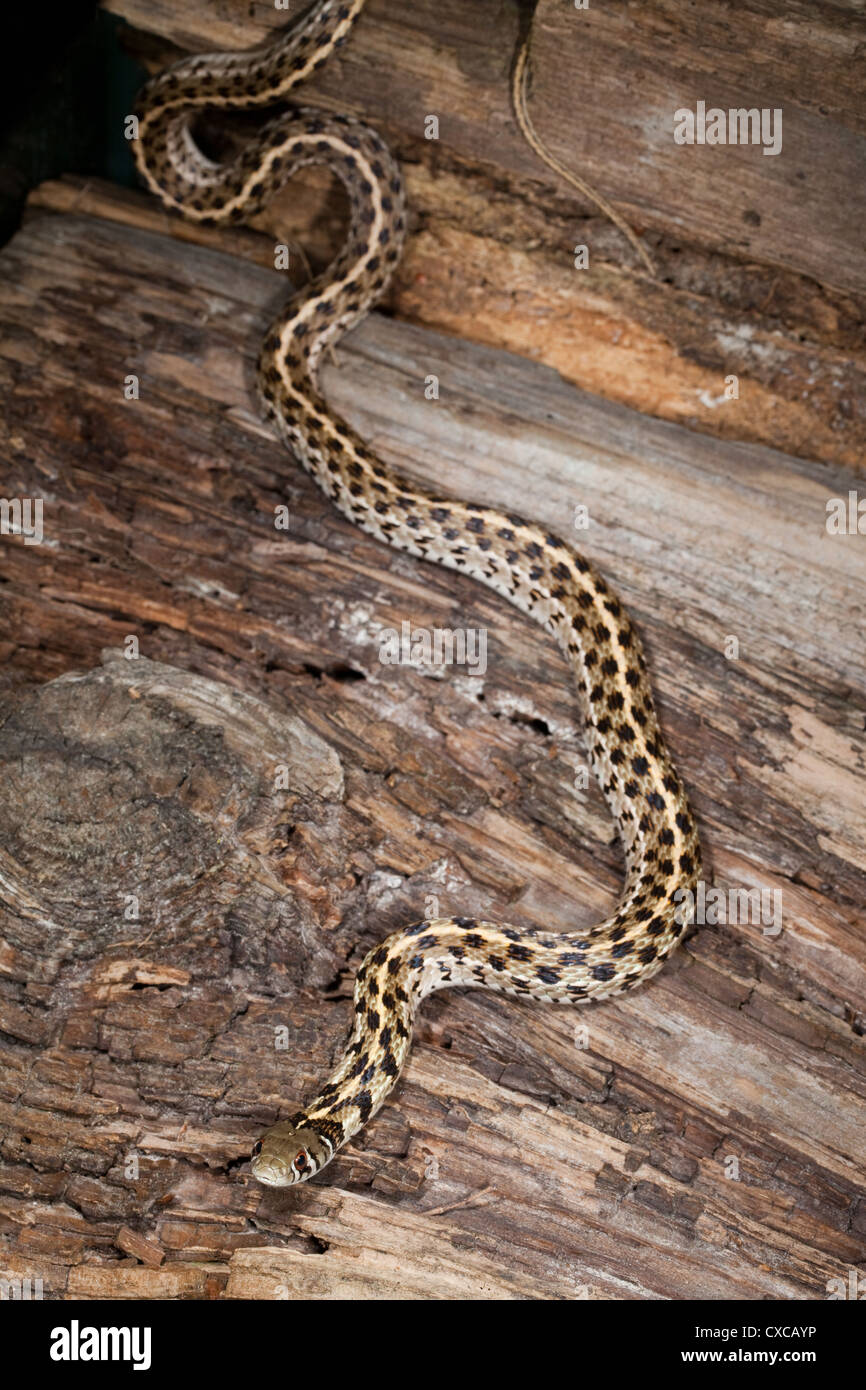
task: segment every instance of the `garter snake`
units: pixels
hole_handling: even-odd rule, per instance
[[[355,976],[353,1029],[335,1070],[313,1100],[266,1132],[252,1152],[252,1173],[263,1184],[282,1186],[308,1179],[375,1114],[400,1074],[410,1046],[415,1009],[427,994],[447,986],[470,985],[543,1001],[577,1003],[626,991],[656,974],[684,929],[681,892],[694,890],[702,866],[696,825],[659,728],[640,639],[619,599],[593,565],[546,528],[496,508],[435,495],[395,474],[329,406],[316,383],[322,352],[364,316],[382,293],[398,261],[406,229],[404,186],[399,168],[380,135],[354,118],[300,107],[271,119],[236,158],[217,164],[203,155],[191,133],[191,120],[203,107],[255,108],[283,100],[343,45],[366,0],[318,0],[286,33],[251,51],[188,57],[151,80],[140,97],[136,160],[147,185],[169,206],[204,224],[247,220],[302,164],[325,164],[342,178],[350,201],[349,230],[334,262],[289,302],[265,335],[256,377],[264,411],[279,435],[339,510],[367,533],[414,556],[470,574],[534,618],[557,639],[571,667],[585,724],[589,757],[622,839],[626,860],[625,886],[615,911],[595,926],[559,935],[463,916],[419,920],[395,932],[369,953]],[[526,46],[515,64],[515,98],[522,130],[545,159],[525,108]]]

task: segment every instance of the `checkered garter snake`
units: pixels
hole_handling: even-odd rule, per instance
[[[686,795],[661,738],[639,637],[620,602],[593,566],[547,529],[493,507],[436,496],[392,472],[327,404],[317,386],[321,353],[364,316],[382,292],[399,258],[406,225],[401,171],[380,136],[353,118],[300,108],[271,120],[237,157],[221,165],[204,157],[190,132],[191,119],[204,107],[255,108],[284,98],[344,43],[366,0],[318,0],[286,34],[252,51],[186,58],[151,81],[141,94],[136,160],[147,184],[167,205],[204,224],[245,220],[302,164],[323,163],[340,176],[349,194],[351,217],[346,239],[334,262],[292,299],[263,339],[257,381],[265,413],[305,468],[342,513],[376,539],[421,558],[470,574],[537,619],[558,641],[574,672],[590,760],[624,843],[627,877],[616,911],[597,925],[560,935],[461,916],[420,920],[395,932],[366,956],[355,977],[353,1030],[336,1068],[315,1099],[267,1131],[252,1151],[252,1174],[264,1184],[284,1187],[314,1175],[376,1112],[399,1076],[409,1049],[415,1008],[428,993],[449,986],[477,986],[537,1000],[577,1003],[626,991],[657,972],[683,932],[682,890],[694,890],[700,871],[700,847]]]

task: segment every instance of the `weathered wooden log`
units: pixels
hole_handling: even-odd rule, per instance
[[[764,443],[793,454],[861,467],[866,444],[862,229],[866,148],[857,101],[857,52],[866,35],[863,18],[842,7],[762,0],[715,12],[678,0],[635,6],[618,1],[580,11],[557,0],[538,0],[533,28],[530,115],[539,134],[564,165],[590,182],[634,225],[657,268],[650,278],[622,234],[588,201],[541,163],[522,137],[511,110],[509,75],[520,30],[520,6],[493,0],[371,0],[345,49],[303,88],[302,102],[354,113],[381,129],[404,165],[415,220],[391,303],[401,318],[546,362],[579,386],[641,411],[725,438]],[[285,10],[228,0],[218,8],[199,0],[111,0],[107,6],[132,24],[128,42],[155,68],[182,51],[247,47],[292,20]],[[261,214],[262,254],[273,264],[273,243],[295,237],[316,259],[334,251],[342,232],[341,205],[328,180],[313,172],[297,180]],[[674,114],[701,101],[710,108],[783,111],[781,153],[764,157],[761,145],[677,145]],[[438,139],[425,139],[426,116],[439,118]],[[585,246],[589,265],[574,254]]]
[[[442,994],[425,1004],[407,1072],[392,1101],[321,1177],[301,1188],[268,1192],[249,1180],[244,1157],[260,1128],[310,1093],[343,1043],[352,973],[368,946],[431,904],[560,930],[598,919],[617,891],[621,860],[599,792],[574,786],[585,760],[564,664],[538,629],[470,581],[385,550],[340,519],[261,422],[251,394],[252,365],[285,280],[247,260],[102,218],[36,213],[0,257],[3,497],[43,500],[42,537],[2,536],[3,653],[0,956],[0,1234],[4,1269],[43,1278],[47,1296],[119,1297],[819,1297],[864,1259],[864,878],[863,537],[827,530],[827,501],[857,488],[853,472],[686,432],[574,390],[544,367],[375,315],[350,337],[323,379],[327,395],[392,462],[450,492],[523,509],[576,541],[616,584],[646,639],[664,724],[697,811],[717,888],[781,893],[781,916],[703,924],[646,990],[581,1012],[529,1006],[477,992]],[[402,624],[486,632],[487,670],[383,664],[382,635]],[[439,377],[439,400],[424,397],[428,375]]]

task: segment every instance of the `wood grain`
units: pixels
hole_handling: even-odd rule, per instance
[[[353,112],[383,131],[406,171],[414,226],[393,301],[397,313],[420,324],[541,360],[581,387],[633,408],[713,434],[862,468],[866,438],[866,337],[863,326],[864,129],[855,76],[864,18],[847,5],[763,0],[696,11],[688,0],[657,0],[639,7],[618,2],[579,11],[559,0],[539,0],[534,27],[530,114],[541,136],[566,165],[599,189],[635,227],[657,266],[651,279],[622,235],[595,207],[539,161],[520,134],[510,106],[509,75],[524,9],[504,0],[371,0],[347,47],[302,90],[304,103]],[[128,42],[155,68],[183,51],[250,45],[286,23],[285,11],[228,0],[217,9],[198,0],[108,0],[134,26]],[[779,157],[764,157],[756,147],[686,147],[673,144],[672,113],[697,101],[783,109],[783,149]],[[340,204],[317,172],[294,182],[258,220],[272,243],[293,235],[314,257],[334,252],[341,234]],[[423,138],[427,114],[439,117],[439,139]],[[575,268],[577,246],[588,248],[589,267]],[[738,398],[724,395],[728,377],[738,377]]]
[[[575,1013],[460,992],[427,1001],[405,1079],[377,1120],[315,1183],[283,1192],[259,1189],[244,1164],[252,1138],[320,1081],[344,1039],[352,974],[365,949],[428,905],[563,929],[593,922],[615,899],[622,863],[599,792],[573,790],[584,756],[564,663],[540,631],[470,581],[386,551],[337,517],[261,422],[250,389],[260,338],[286,288],[283,277],[236,256],[101,217],[36,212],[0,257],[3,496],[44,498],[43,544],[2,536],[0,760],[9,796],[0,813],[1,1238],[6,1271],[42,1277],[49,1297],[819,1298],[866,1255],[863,884],[866,865],[863,538],[826,531],[826,501],[858,486],[853,471],[695,434],[576,390],[542,365],[375,315],[351,336],[324,377],[326,394],[392,462],[447,491],[525,510],[578,543],[615,583],[646,639],[664,725],[697,811],[716,886],[781,891],[781,931],[742,921],[702,926],[645,991]],[[487,630],[490,666],[483,675],[381,664],[380,636],[402,623]],[[128,374],[139,377],[140,399],[123,399]],[[440,377],[439,401],[423,396],[429,374]],[[588,508],[589,528],[574,531],[575,506]],[[275,508],[286,505],[291,528],[275,530]]]
[[[857,229],[866,215],[866,121],[856,73],[856,55],[866,33],[865,18],[843,3],[814,6],[805,1],[749,0],[744,4],[700,7],[657,0],[642,6],[638,19],[626,0],[577,11],[554,0],[541,0],[533,42],[534,63],[543,78],[536,107],[538,132],[557,156],[586,170],[585,177],[642,219],[758,261],[779,266],[863,294],[866,271]],[[761,144],[678,145],[673,138],[675,111],[696,109],[701,100],[706,108],[781,111],[779,153],[766,155]]]

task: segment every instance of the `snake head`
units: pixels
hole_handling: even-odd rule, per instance
[[[307,1125],[297,1126],[290,1121],[283,1121],[270,1128],[253,1147],[251,1157],[251,1171],[256,1180],[268,1186],[283,1187],[305,1181],[319,1171],[331,1158],[333,1150],[313,1128]]]

